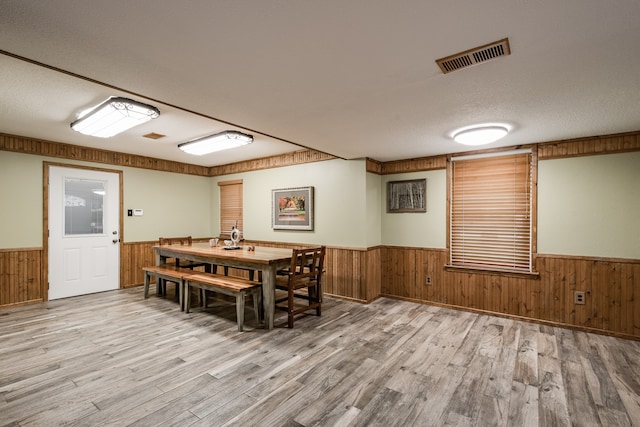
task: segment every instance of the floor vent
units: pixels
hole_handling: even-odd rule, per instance
[[[503,56],[511,54],[508,38],[501,40],[482,46],[436,60],[436,62],[444,74],[446,74],[460,69],[465,68],[494,59]]]

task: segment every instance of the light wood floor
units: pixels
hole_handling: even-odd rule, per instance
[[[207,313],[197,306],[189,315],[180,312],[174,299],[153,296],[144,301],[141,287],[74,298],[0,311],[0,426],[110,425],[177,426],[235,425],[240,426],[402,426],[470,425],[495,426],[554,426],[573,425],[640,426],[640,342],[619,339],[387,299],[364,305],[330,299],[324,304],[322,317],[306,316],[297,321],[293,330],[286,329],[286,316],[277,312],[275,331],[256,329],[251,304],[247,304],[245,332],[237,333],[233,303],[217,299]]]

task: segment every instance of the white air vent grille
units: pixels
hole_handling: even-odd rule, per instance
[[[507,38],[495,42],[436,60],[436,62],[444,74],[494,59],[503,56],[510,55],[510,46]]]

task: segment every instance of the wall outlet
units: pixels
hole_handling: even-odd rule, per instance
[[[574,302],[575,304],[584,305],[585,303],[585,292],[583,291],[574,291]]]
[[[426,278],[426,285],[431,285],[432,283],[432,281],[431,276],[427,275]]]

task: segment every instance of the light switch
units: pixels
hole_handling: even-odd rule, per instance
[[[134,209],[133,211],[133,215],[136,216],[143,216],[143,209]]]

